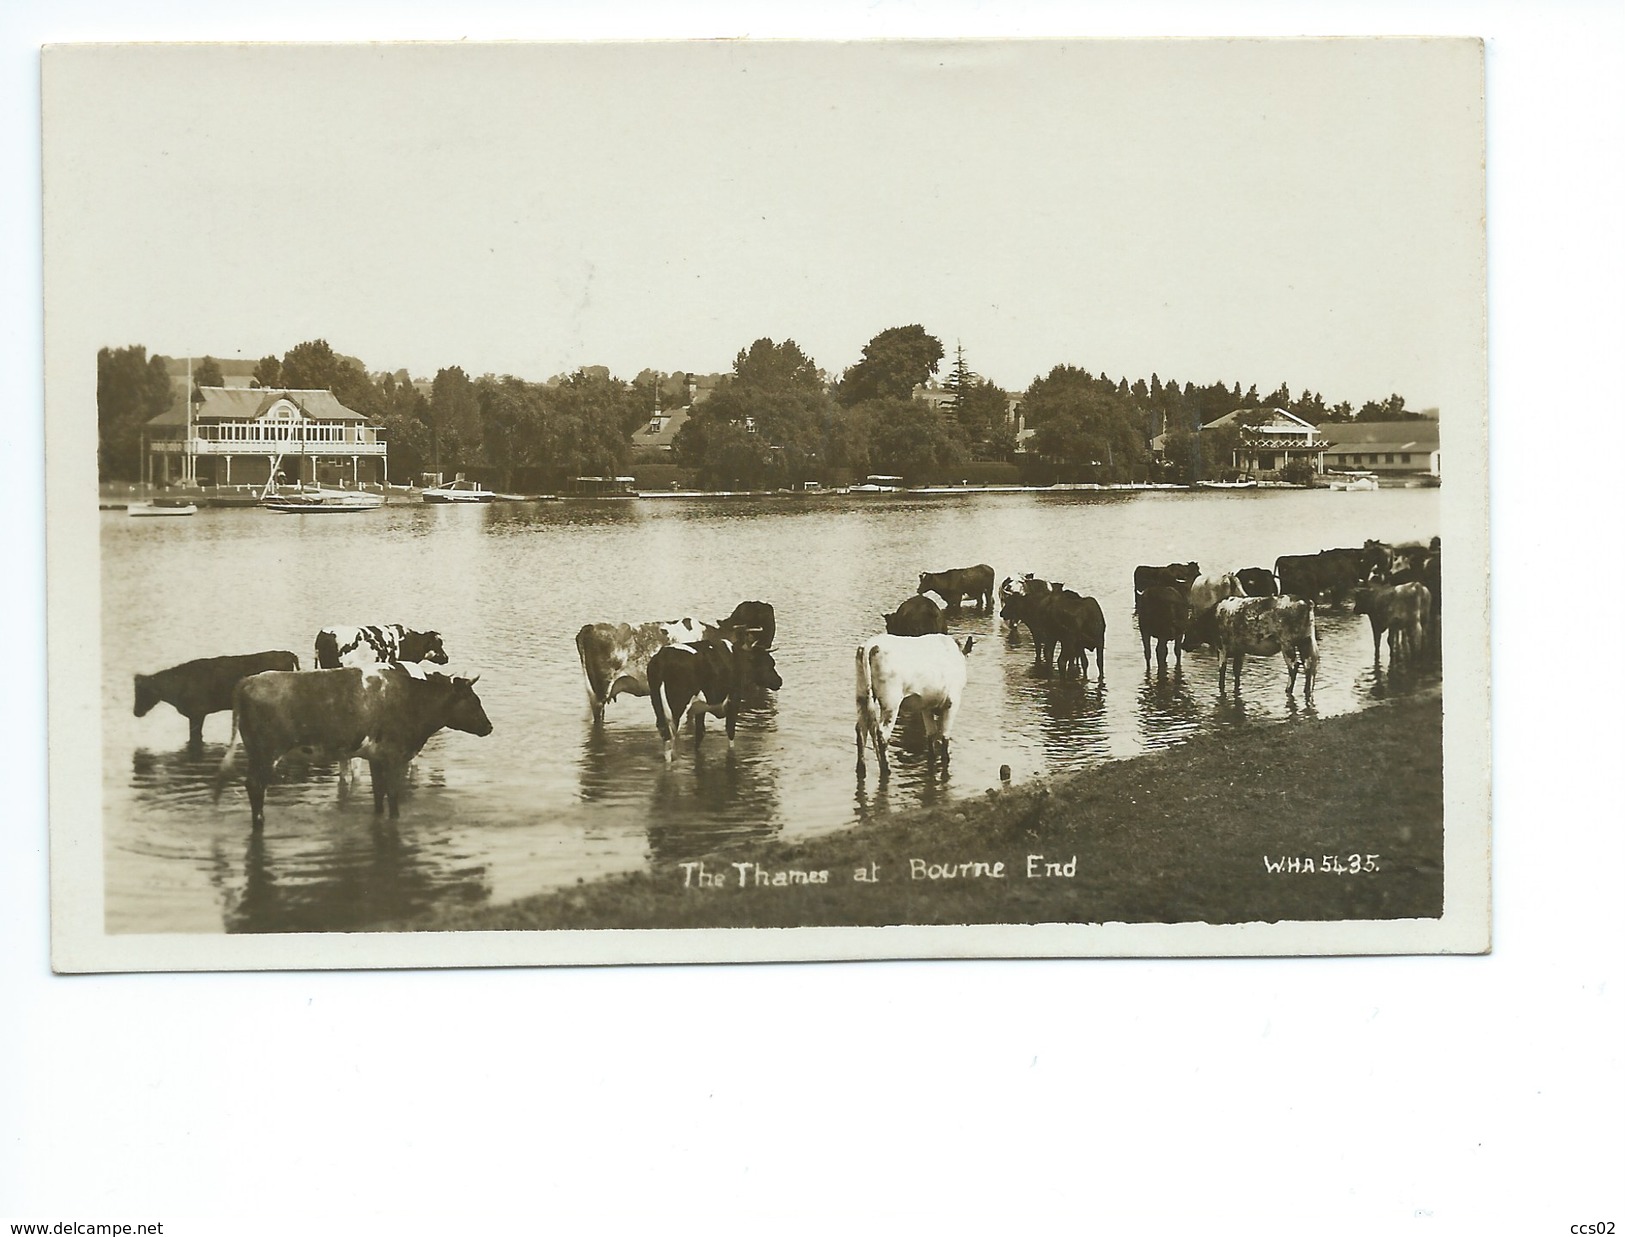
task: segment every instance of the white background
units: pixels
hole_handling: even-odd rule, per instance
[[[6,576],[16,581],[2,620],[11,673],[0,861],[0,1217],[167,1222],[165,1233],[432,1232],[482,1216],[529,1231],[652,1224],[735,1232],[770,1214],[776,1231],[889,1228],[1118,1231],[1554,1233],[1597,1220],[1623,1224],[1621,808],[1613,791],[1622,752],[1612,637],[1620,615],[1619,376],[1625,22],[1617,5],[1317,5],[1310,20],[1286,5],[1092,7],[801,3],[768,17],[740,7],[392,3],[174,4],[24,3],[0,12],[0,239]],[[1188,962],[1007,962],[320,974],[52,977],[47,963],[37,44],[74,39],[1138,34],[1477,33],[1489,38],[1496,949],[1489,958]]]

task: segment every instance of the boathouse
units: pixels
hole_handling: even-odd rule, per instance
[[[1438,420],[1427,419],[1395,422],[1357,422],[1323,425],[1321,429],[1328,442],[1326,453],[1327,466],[1332,469],[1366,471],[1393,477],[1440,478],[1440,437]]]
[[[381,427],[343,404],[328,390],[285,390],[262,388],[204,387],[179,391],[174,405],[144,426],[142,447],[143,481],[152,484],[181,484],[207,486],[265,486],[275,468],[285,481],[359,485],[387,482],[387,445]]]

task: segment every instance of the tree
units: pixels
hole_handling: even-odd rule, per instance
[[[1093,381],[1086,371],[1062,364],[1032,383],[1022,401],[1029,425],[1034,428],[1033,449],[1079,479],[1108,481],[1133,478],[1144,473],[1147,456],[1148,414],[1135,408],[1127,396],[1119,393],[1115,383]]]
[[[1013,452],[1015,431],[1009,420],[1009,395],[1003,389],[988,381],[977,381],[968,387],[958,401],[958,427],[968,446],[982,455],[1003,459]]]
[[[943,473],[963,462],[966,455],[962,440],[933,406],[901,396],[863,403],[852,410],[866,418],[869,441],[870,466],[879,473],[902,476],[911,485],[942,478]]]
[[[441,368],[434,377],[428,402],[429,454],[432,465],[437,470],[444,461],[454,465],[472,463],[479,457],[483,438],[480,402],[474,384],[460,367]]]
[[[224,377],[219,362],[210,356],[205,356],[193,369],[192,377],[194,386],[198,388],[209,387],[224,387]]]
[[[946,407],[957,421],[966,394],[981,379],[969,367],[966,361],[962,345],[956,345],[955,361],[943,383],[943,388],[950,394]]]
[[[332,349],[324,338],[299,343],[284,354],[281,363],[281,386],[290,389],[331,389],[339,369],[339,362]]]
[[[837,399],[847,407],[874,400],[908,399],[915,388],[936,372],[944,354],[940,340],[926,333],[920,324],[889,328],[876,335],[862,350],[862,360],[845,371],[838,385]]]
[[[740,485],[755,488],[822,476],[827,471],[832,431],[845,443],[846,424],[837,431],[832,420],[833,406],[823,387],[823,375],[792,339],[779,343],[763,337],[736,355],[733,372],[720,381],[709,398],[696,408],[675,439],[673,448],[684,463],[696,468],[707,483],[729,487]]]
[[[430,462],[432,436],[428,403],[403,372],[399,381],[392,375],[385,375],[378,384],[380,404],[374,420],[385,430],[389,453],[389,474],[399,479],[416,477]]]
[[[174,401],[173,388],[163,357],[147,357],[144,346],[135,345],[122,348],[101,348],[97,355],[98,465],[99,479],[135,481],[142,477],[141,436],[147,421],[169,409]]]
[[[253,379],[256,386],[275,389],[283,387],[281,359],[274,355],[269,355],[260,359],[253,372]]]

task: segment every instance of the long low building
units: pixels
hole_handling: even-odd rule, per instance
[[[387,443],[381,428],[343,404],[328,390],[203,387],[188,398],[184,386],[172,408],[148,421],[143,432],[143,480],[151,484],[234,485],[264,486],[278,470],[286,482],[319,481],[328,483],[373,484],[387,481]]]
[[[1325,457],[1327,469],[1337,471],[1367,471],[1383,476],[1440,476],[1439,422],[1430,418],[1393,422],[1375,422],[1323,423],[1318,429],[1327,442]]]

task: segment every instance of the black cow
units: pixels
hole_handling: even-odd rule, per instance
[[[254,831],[263,828],[265,790],[273,778],[276,762],[295,749],[306,748],[347,759],[356,755],[369,760],[375,813],[382,813],[387,798],[390,818],[396,818],[405,771],[429,737],[446,726],[482,737],[493,729],[473,688],[476,680],[438,671],[379,665],[297,673],[269,672],[243,679],[234,693],[233,739],[215,777],[215,799],[234,773],[240,754],[247,757],[246,782]]]
[[[1365,553],[1357,549],[1335,549],[1322,551],[1314,555],[1289,555],[1276,559],[1275,573],[1279,581],[1279,594],[1313,600],[1329,595],[1335,602],[1346,598],[1366,577]]]
[[[783,685],[769,650],[716,637],[689,644],[672,644],[657,650],[649,660],[647,682],[666,762],[673,759],[676,729],[686,709],[697,746],[703,737],[706,713],[723,717],[729,744],[733,743],[739,706],[746,694],[757,686],[776,691]],[[669,723],[662,701],[672,712]]]
[[[1084,597],[1056,582],[1052,584],[1028,574],[1019,581],[1006,581],[1000,588],[1001,616],[1013,627],[1024,622],[1032,635],[1035,648],[1035,664],[1056,665],[1056,649],[1060,649],[1058,667],[1063,674],[1076,667],[1086,677],[1088,669],[1088,651],[1096,652],[1097,671],[1103,675],[1105,620],[1098,602],[1093,597]]]
[[[1278,596],[1279,590],[1275,575],[1270,570],[1259,567],[1242,568],[1235,573],[1246,595],[1256,597]]]
[[[1149,589],[1160,586],[1173,588],[1184,594],[1188,593],[1191,585],[1201,573],[1200,565],[1194,561],[1186,563],[1171,563],[1161,567],[1144,565],[1137,566],[1134,573],[1134,590],[1137,597]]]
[[[1168,644],[1173,644],[1177,669],[1182,666],[1180,647],[1188,625],[1190,607],[1184,592],[1172,585],[1153,585],[1137,595],[1135,603],[1136,618],[1142,638],[1147,673],[1151,668],[1151,642],[1156,640],[1158,672],[1166,672]]]
[[[888,634],[903,636],[916,636],[930,634],[942,634],[946,632],[946,607],[930,596],[915,594],[902,601],[894,612],[882,616]]]
[[[944,599],[950,612],[958,612],[963,597],[974,597],[978,614],[987,613],[993,607],[994,571],[990,565],[982,564],[976,566],[937,572],[920,573],[917,593],[935,592]]]
[[[720,620],[714,625],[723,632],[733,631],[735,639],[768,650],[773,648],[776,635],[776,620],[774,608],[771,604],[759,601],[741,601],[727,618]]]
[[[134,677],[134,715],[141,718],[160,702],[170,703],[189,723],[189,744],[194,748],[201,747],[203,721],[208,714],[231,710],[234,687],[245,677],[269,670],[295,671],[299,669],[299,659],[292,651],[265,651],[257,653],[196,659],[149,675],[137,673]]]

